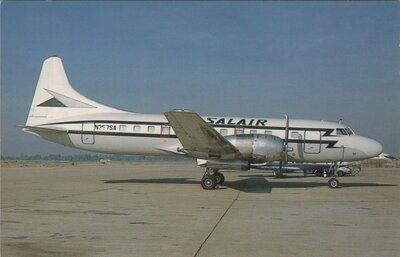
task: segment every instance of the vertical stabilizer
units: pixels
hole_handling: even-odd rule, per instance
[[[35,92],[26,125],[29,126],[33,126],[51,122],[52,120],[61,119],[65,117],[73,116],[83,114],[88,114],[104,112],[124,112],[117,109],[106,106],[89,99],[75,91],[70,84],[63,66],[62,61],[59,57],[50,57],[44,61]]]

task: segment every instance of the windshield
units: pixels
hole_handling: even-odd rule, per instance
[[[349,128],[345,128],[346,131],[348,135],[353,135],[354,134],[352,130]]]
[[[336,131],[336,135],[347,135],[347,133],[345,129],[341,128],[337,128]]]
[[[336,131],[336,135],[352,135],[355,133],[351,130],[353,129],[347,128],[337,128]]]

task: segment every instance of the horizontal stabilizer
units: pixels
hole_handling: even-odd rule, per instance
[[[68,135],[68,130],[63,127],[59,126],[52,125],[50,125],[44,126],[17,126],[22,128],[22,130],[28,133],[41,137],[45,139],[65,146],[74,147],[74,145],[71,141]]]
[[[44,127],[34,126],[26,126],[20,125],[17,127],[21,127],[23,131],[25,131],[29,132],[29,131],[38,133],[42,132],[47,133],[64,133],[69,131],[64,128],[59,126],[48,126]]]

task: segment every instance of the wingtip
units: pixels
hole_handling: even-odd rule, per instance
[[[189,113],[193,113],[195,112],[187,109],[181,108],[179,109],[174,109],[170,111],[164,113],[182,112]]]
[[[180,109],[175,109],[172,111],[177,112],[193,112],[193,111],[186,109],[182,108]]]

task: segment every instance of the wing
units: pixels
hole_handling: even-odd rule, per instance
[[[190,155],[194,157],[203,159],[216,158],[228,159],[236,157],[240,155],[240,151],[235,147],[221,135],[212,127],[205,122],[197,113],[186,111],[172,111],[170,112],[166,112],[165,115],[176,134],[186,152]]]

